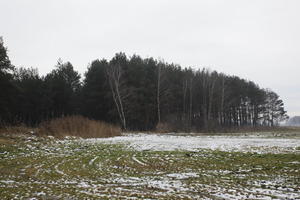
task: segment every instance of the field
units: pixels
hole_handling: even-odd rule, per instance
[[[170,134],[163,135],[149,134],[128,134],[119,137],[100,139],[88,139],[68,138],[60,140],[49,137],[23,136],[0,136],[0,199],[300,199],[300,135],[280,135],[268,134],[260,135],[218,136],[177,136]]]

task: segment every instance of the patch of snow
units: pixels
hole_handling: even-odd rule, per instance
[[[198,177],[197,173],[193,173],[191,172],[189,173],[176,173],[168,174],[165,176],[172,178],[181,179],[185,179],[193,177]]]
[[[42,191],[43,192],[37,192],[36,195],[39,196],[45,196],[46,194],[46,193]]]
[[[56,172],[61,175],[64,175],[64,172],[60,170],[58,169],[60,168],[58,168],[60,164],[56,164],[58,165],[54,165],[56,166],[54,167]]]
[[[162,179],[164,180],[151,180],[147,181],[147,185],[148,187],[152,187],[160,189],[165,190],[168,192],[174,192],[178,190],[183,191],[189,190],[187,188],[183,187],[183,185],[181,181],[171,181],[167,179]]]
[[[179,136],[169,135],[147,134],[129,134],[122,136],[107,138],[87,139],[83,141],[94,143],[100,142],[109,143],[118,143],[125,144],[132,148],[136,150],[143,151],[151,150],[154,151],[170,151],[177,150],[192,151],[196,151],[200,149],[206,149],[226,151],[235,151],[250,152],[265,153],[270,152],[274,153],[289,152],[295,151],[295,148],[299,146],[300,142],[300,138],[270,138],[239,136]]]
[[[87,188],[92,187],[90,185],[85,182],[80,182],[80,184],[79,182],[77,186],[81,188]]]
[[[141,165],[145,165],[145,163],[144,163],[139,160],[134,156],[133,155],[132,159]]]
[[[288,162],[288,164],[300,164],[300,162],[298,161],[294,161],[292,162]]]
[[[96,157],[92,159],[89,161],[89,165],[93,165],[93,164],[98,157],[97,155]]]
[[[12,184],[17,183],[15,181],[11,180],[0,180],[1,183],[8,184]]]

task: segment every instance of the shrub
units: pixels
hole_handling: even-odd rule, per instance
[[[58,118],[50,120],[51,121],[42,122],[39,127],[38,135],[42,136],[46,135],[48,136],[50,135],[56,137],[61,138],[65,136],[78,136],[83,138],[87,138],[108,137],[117,136],[121,134],[121,131],[119,127],[104,122],[93,120],[91,120],[81,116],[68,116],[66,117]]]

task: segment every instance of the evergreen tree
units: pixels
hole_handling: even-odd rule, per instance
[[[13,73],[14,67],[11,63],[7,54],[7,49],[4,45],[2,37],[0,37],[0,92],[0,127],[2,123],[12,122],[16,122],[14,118],[14,116],[17,110],[16,106],[17,102],[16,98],[18,94],[18,89],[14,86],[13,81]]]
[[[14,81],[19,90],[18,100],[19,104],[17,105],[18,109],[18,113],[17,115],[20,121],[29,125],[36,125],[42,121],[44,117],[43,114],[43,109],[45,105],[43,103],[43,93],[44,89],[43,85],[43,81],[40,77],[37,69],[30,68],[28,69],[24,68],[20,68],[15,71],[14,76]]]
[[[90,118],[106,121],[112,123],[119,123],[124,129],[135,130],[153,130],[158,125],[166,125],[171,131],[208,131],[226,128],[252,126],[274,126],[287,117],[283,102],[275,92],[261,88],[257,84],[240,78],[236,76],[230,76],[207,69],[200,69],[195,71],[190,68],[182,69],[179,65],[167,63],[150,58],[144,59],[136,55],[129,58],[123,53],[117,53],[110,61],[102,60],[94,60],[88,68],[82,84],[79,73],[75,70],[70,62],[63,63],[60,59],[52,71],[44,77],[40,77],[36,69],[19,68],[15,71],[7,55],[7,50],[0,38],[0,124],[8,123],[12,124],[21,123],[36,125],[42,121],[66,115],[81,114]]]
[[[74,70],[72,64],[69,62],[63,63],[60,59],[56,65],[56,69],[52,70],[51,73],[47,74],[45,78],[45,95],[48,97],[47,102],[48,106],[47,110],[47,114],[48,118],[64,116],[65,115],[77,114],[79,111],[79,94],[81,87],[80,76],[78,72]]]
[[[86,116],[94,119],[107,121],[108,122],[115,122],[116,115],[112,112],[114,106],[111,100],[109,84],[107,79],[106,70],[108,66],[108,61],[104,60],[96,60],[92,62],[85,74],[85,78],[83,84],[81,100],[82,113]]]

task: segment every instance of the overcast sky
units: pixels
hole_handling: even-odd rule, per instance
[[[0,32],[9,51],[9,56],[14,66],[33,67],[38,68],[41,74],[47,74],[53,67],[59,58],[72,63],[75,69],[82,73],[86,70],[88,63],[97,58],[111,59],[114,54],[121,51],[130,56],[136,54],[146,57],[162,58],[166,61],[179,64],[184,67],[202,68],[207,67],[217,71],[239,76],[254,81],[264,88],[272,88],[284,100],[289,116],[300,115],[300,0],[125,0],[15,0],[0,0]]]

